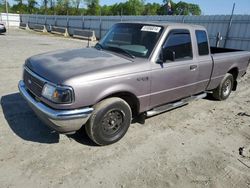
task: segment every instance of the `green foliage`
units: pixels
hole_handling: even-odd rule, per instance
[[[36,8],[37,3],[36,0],[28,0],[27,9],[27,10],[29,14],[33,14],[37,12],[38,10],[38,8]]]
[[[57,0],[57,5],[55,9],[56,14],[61,15],[69,15],[69,10],[70,4],[69,0]]]
[[[101,15],[109,15],[107,16],[112,15],[112,9],[111,11],[112,7],[111,6],[103,5],[105,6],[101,7]]]
[[[100,15],[101,11],[100,5],[99,4],[99,0],[85,0],[85,2],[87,6],[87,10],[86,14],[89,15]]]
[[[12,10],[17,13],[27,13],[27,5],[23,4],[23,0],[16,0],[14,1],[18,4],[13,5],[13,7],[11,7]]]
[[[123,14],[126,15],[142,15],[142,14],[144,10],[144,1],[142,0],[128,0],[125,4],[124,2],[123,9]]]
[[[189,3],[191,4],[189,4],[185,2],[180,1],[180,3],[179,1],[176,5],[175,3],[175,8],[174,13],[177,15],[199,15],[201,14],[201,10],[198,5],[194,4]]]
[[[163,0],[163,4],[155,3],[149,3],[145,4],[145,0],[127,0],[126,2],[116,3],[112,5],[108,5],[100,6],[100,0],[15,0],[14,6],[10,7],[9,12],[18,13],[25,14],[23,13],[34,14],[42,14],[55,15],[53,14],[62,15],[103,15],[107,16],[112,15],[167,15],[167,4],[170,0]],[[175,3],[171,0],[170,1],[173,15],[201,15],[201,10],[199,6],[195,4],[187,3],[182,1]],[[5,12],[5,0],[0,0],[0,12]],[[86,5],[86,9],[79,7],[84,4]]]
[[[5,12],[5,8],[6,10],[5,5],[5,1],[4,0],[0,0],[0,12]]]
[[[77,15],[81,14],[80,7],[80,2],[81,4],[82,0],[72,0],[72,6],[73,10],[71,11],[73,11],[73,15]]]
[[[188,3],[181,1],[177,3],[175,3],[171,0],[170,1],[173,12],[173,15],[201,15],[201,10],[199,6],[200,5],[189,3]],[[163,4],[164,2],[165,6],[168,2],[168,0],[163,0]],[[164,14],[164,11],[166,14],[166,12],[164,9],[162,13]]]
[[[102,8],[101,6],[101,11],[102,15],[142,15],[144,11],[144,1],[142,0],[128,0],[127,2],[123,3],[117,3],[110,6],[104,5]]]
[[[160,11],[161,7],[161,5],[157,3],[154,3],[152,4],[149,3],[144,6],[144,10],[143,15],[158,15]]]

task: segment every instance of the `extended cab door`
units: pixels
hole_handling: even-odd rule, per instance
[[[152,65],[151,86],[151,103],[150,107],[158,106],[159,105],[170,102],[192,95],[196,90],[196,84],[198,76],[198,62],[193,57],[194,55],[192,46],[191,34],[189,30],[185,29],[175,29],[171,30],[166,38],[162,48],[163,49],[160,56],[163,62],[159,63],[159,62]]]
[[[207,34],[205,30],[202,30],[198,29],[196,30],[195,31],[195,37],[197,49],[196,52],[197,53],[196,56],[198,61],[199,71],[198,78],[196,86],[196,93],[198,93],[203,91],[207,89],[208,84],[209,84],[213,68],[213,62],[212,58],[210,54],[209,44]]]

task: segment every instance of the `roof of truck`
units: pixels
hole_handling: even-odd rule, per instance
[[[156,22],[139,22],[137,21],[133,22],[129,21],[131,22],[123,22],[121,23],[126,23],[141,24],[149,24],[166,27],[171,26],[178,26],[188,28],[198,29],[202,29],[205,30],[205,27],[200,25],[190,24],[184,23],[168,22],[164,22],[160,21]]]

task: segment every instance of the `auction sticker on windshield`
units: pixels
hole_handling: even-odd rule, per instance
[[[158,33],[161,29],[161,27],[153,26],[143,26],[141,30],[142,31],[154,32]]]

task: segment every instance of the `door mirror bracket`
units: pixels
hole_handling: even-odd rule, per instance
[[[164,63],[169,60],[170,61],[175,61],[175,51],[170,50],[165,48],[162,48],[160,53],[159,58],[157,61],[157,63],[161,64]]]

